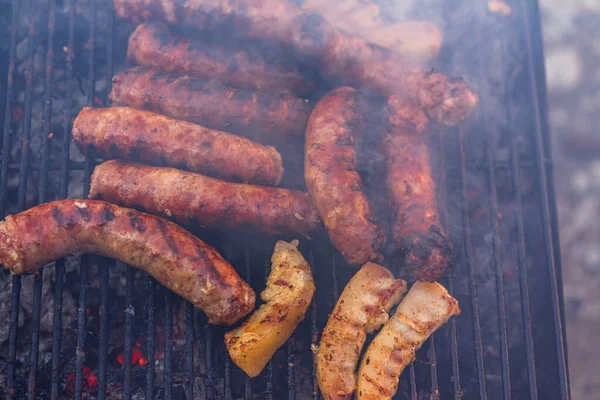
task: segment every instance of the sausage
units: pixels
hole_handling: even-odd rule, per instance
[[[209,228],[242,230],[250,228],[257,231],[273,235],[288,234],[310,237],[318,226],[319,222],[316,212],[306,193],[291,190],[226,182],[190,172],[186,172],[171,168],[161,168],[115,161],[109,161],[96,166],[91,181],[90,198],[102,199],[130,207],[140,208],[151,213],[173,218],[177,222],[186,226],[198,225]]]
[[[314,83],[305,78],[299,70],[297,63],[291,61],[286,57],[277,55],[273,52],[254,47],[239,48],[223,47],[216,48],[210,43],[171,34],[163,23],[149,22],[138,26],[129,38],[128,57],[132,62],[155,69],[173,72],[201,78],[213,78],[235,87],[282,93],[295,93],[301,95],[308,95],[315,87]]]
[[[414,21],[388,22],[388,16],[384,16],[377,2],[369,0],[339,0],[334,2],[321,0],[305,0],[302,4],[302,9],[308,12],[315,12],[321,14],[333,27],[356,35],[371,43],[391,50],[402,57],[421,62],[427,61],[437,56],[441,48],[443,36],[439,29],[432,23],[428,21]]]
[[[160,115],[127,107],[93,108],[86,108],[82,110],[74,121],[72,133],[73,140],[85,150],[93,146],[95,154],[107,158],[122,158],[154,164],[178,167],[228,180],[238,181],[277,186],[283,178],[282,156],[275,148],[258,144],[242,137],[211,129],[188,122],[176,120]]]
[[[115,8],[119,17],[137,20],[159,19],[174,25],[182,25],[208,29],[223,25],[249,37],[274,41],[293,49],[300,60],[310,65],[317,65],[322,73],[335,84],[355,85],[385,96],[399,95],[414,102],[428,114],[430,118],[443,125],[454,125],[468,117],[479,101],[478,97],[462,78],[452,78],[440,73],[428,72],[388,50],[371,44],[359,37],[337,30],[327,23],[323,17],[316,14],[305,13],[287,1],[267,0],[259,2],[248,0],[115,0]]]
[[[254,308],[255,294],[247,283],[242,280],[231,265],[214,249],[184,229],[161,218],[101,201],[69,199],[42,204],[15,215],[9,215],[0,224],[0,262],[13,274],[34,273],[47,263],[74,253],[93,253],[116,259],[148,273],[168,288],[191,302],[206,313],[211,324],[231,325],[246,315]]]
[[[419,279],[435,281],[447,270],[452,246],[440,221],[436,193],[436,188],[430,165],[430,151],[427,141],[428,137],[427,133],[428,123],[426,116],[414,106],[396,96],[391,96],[388,101],[386,108],[388,115],[388,124],[382,136],[381,145],[381,152],[385,160],[387,196],[394,216],[392,229],[394,246],[403,254],[405,267]]]
[[[329,400],[350,400],[356,388],[356,369],[361,351],[366,339],[366,335],[371,333],[380,328],[388,319],[388,313],[393,306],[399,302],[406,292],[406,282],[402,280],[395,280],[392,273],[378,264],[368,262],[355,274],[345,287],[332,312],[323,331],[317,355],[317,376],[320,389],[324,399]]]
[[[363,185],[357,169],[356,151],[354,143],[355,135],[359,134],[363,128],[363,116],[361,112],[365,104],[363,96],[353,88],[343,87],[332,91],[319,101],[311,114],[306,131],[305,156],[305,179],[314,203],[334,245],[340,252],[348,264],[361,265],[367,261],[384,259],[380,251],[386,240],[385,232],[380,226],[363,191]]]
[[[261,294],[261,299],[265,302],[241,326],[225,334],[225,344],[233,362],[241,368],[249,377],[257,377],[277,350],[288,340],[298,325],[304,318],[306,312],[311,303],[315,290],[311,267],[297,249],[298,241],[294,240],[291,242],[277,241],[272,258],[272,268],[268,278],[265,290]]]
[[[358,373],[357,400],[387,400],[392,398],[397,390],[400,375],[406,367],[415,360],[417,351],[430,336],[453,316],[459,314],[460,310],[457,300],[450,295],[445,288],[436,282],[432,283],[418,281],[411,288],[393,315],[375,337],[367,349],[362,359]]]
[[[140,67],[134,67],[116,75],[113,79],[110,97],[114,105],[125,105],[166,115],[171,117],[201,124],[212,129],[219,129],[251,138],[262,143],[281,143],[302,136],[311,109],[308,101],[289,94],[281,94],[233,88],[212,79],[201,79],[160,71],[154,71]]]

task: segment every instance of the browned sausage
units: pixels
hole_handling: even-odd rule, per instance
[[[188,300],[207,314],[210,323],[231,325],[254,309],[255,295],[249,285],[241,279],[234,269],[218,252],[184,229],[161,218],[101,201],[69,199],[43,204],[18,214],[8,216],[0,224],[0,261],[12,274],[34,273],[44,265],[62,257],[80,252],[93,253],[116,259],[145,271],[167,287]]]
[[[310,237],[318,225],[319,221],[315,210],[306,193],[284,189],[226,182],[200,175],[171,168],[161,168],[115,161],[108,161],[96,167],[92,177],[89,198],[98,198],[132,207],[141,208],[152,213],[174,218],[177,222],[186,225],[198,225],[209,228],[228,229],[242,229],[251,228],[271,235],[288,234]]]
[[[128,57],[132,62],[155,69],[168,71],[200,78],[213,78],[236,87],[254,89],[279,93],[289,92],[304,95],[308,94],[316,87],[302,75],[298,68],[298,63],[293,62],[278,53],[257,47],[235,48],[221,46],[217,48],[211,43],[197,39],[191,40],[185,37],[171,34],[163,23],[149,22],[138,26],[129,38]]]
[[[335,83],[356,85],[383,95],[400,95],[416,103],[436,122],[452,126],[467,117],[478,103],[478,97],[462,79],[451,78],[439,73],[429,73],[387,50],[370,44],[363,39],[335,29],[317,14],[305,14],[289,2],[278,0],[115,0],[115,9],[120,17],[136,20],[159,19],[174,25],[184,25],[200,28],[212,28],[222,24],[244,35],[254,38],[273,40],[293,49],[302,61],[319,66],[320,71]]]
[[[397,97],[393,96],[387,101],[388,125],[382,137],[381,151],[384,156],[386,165],[386,184],[390,205],[394,214],[393,227],[393,238],[395,246],[403,252],[405,267],[418,278],[434,282],[447,270],[452,246],[440,222],[436,194],[436,189],[430,165],[430,151],[427,141],[428,137],[427,133],[428,123],[426,116],[416,107]]]
[[[343,87],[334,90],[321,99],[311,114],[306,131],[305,158],[305,179],[311,195],[333,243],[349,264],[360,265],[370,260],[381,260],[383,257],[380,251],[386,240],[384,230],[380,227],[364,193],[361,179],[358,173],[354,137],[364,129],[362,110],[366,106],[361,93],[349,87]]]
[[[273,147],[257,144],[246,138],[207,128],[189,122],[176,120],[160,115],[127,107],[111,107],[109,108],[84,108],[75,120],[73,126],[73,140],[85,149],[93,147],[96,155],[108,158],[122,158],[154,164],[174,166],[229,180],[277,186],[281,182],[283,175],[282,157]]]
[[[110,96],[115,105],[127,105],[135,108],[148,110],[176,118],[198,123],[213,129],[220,129],[254,139],[262,143],[279,143],[302,136],[310,110],[308,101],[289,94],[280,94],[228,87],[216,80],[193,78],[166,72],[158,72],[139,67],[134,67],[118,74],[113,79],[113,84]]]

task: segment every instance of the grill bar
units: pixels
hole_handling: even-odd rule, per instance
[[[165,399],[169,400],[172,399],[172,389],[173,381],[172,377],[173,359],[173,314],[174,310],[173,303],[173,293],[165,288],[165,327],[164,331],[165,339],[164,379],[165,391]]]
[[[550,286],[552,297],[552,307],[556,340],[557,358],[559,377],[559,386],[561,399],[565,400],[570,399],[569,379],[567,366],[565,345],[566,339],[563,314],[561,308],[562,298],[558,282],[557,271],[560,267],[555,259],[554,242],[554,236],[551,231],[552,227],[556,231],[557,224],[556,215],[550,211],[556,208],[551,206],[548,191],[548,182],[551,178],[546,170],[546,160],[550,158],[549,140],[546,128],[546,139],[544,140],[542,117],[540,113],[540,107],[546,107],[545,89],[538,87],[535,76],[543,80],[545,76],[544,63],[535,62],[533,54],[543,54],[541,47],[541,29],[539,25],[539,18],[536,18],[536,23],[533,27],[530,12],[534,15],[539,15],[537,3],[529,4],[524,1],[520,1],[520,6],[523,11],[523,23],[526,28],[525,40],[527,48],[528,60],[527,66],[531,84],[530,89],[534,105],[535,126],[534,133],[534,138],[536,146],[536,162],[538,163],[539,181],[541,192],[541,205],[543,216],[543,230],[548,270],[550,278]],[[539,44],[539,49],[533,47],[533,40]],[[548,143],[548,154],[545,148],[544,143]],[[541,100],[538,95],[540,91],[543,95]],[[520,160],[517,159],[517,167]]]
[[[126,298],[125,321],[124,365],[125,373],[123,399],[131,399],[132,391],[132,374],[133,352],[133,320],[135,313],[133,301],[134,270],[130,267],[127,267],[126,284]]]
[[[315,347],[316,348],[318,341],[319,331],[317,327],[317,310],[318,294],[316,290],[315,291],[310,309],[310,331],[311,353]],[[311,357],[312,361],[311,375],[312,381],[312,400],[319,400],[319,390],[317,377],[316,370],[316,362],[315,357]],[[314,246],[311,245],[309,252],[309,261],[312,268],[316,268],[315,262],[314,251]]]
[[[205,340],[205,361],[206,371],[205,382],[206,399],[210,400],[214,398],[214,387],[213,352],[212,341],[213,331],[212,327],[208,326],[204,328]]]
[[[100,296],[99,317],[100,321],[99,338],[98,361],[98,400],[105,400],[106,396],[106,381],[107,365],[108,337],[109,309],[109,277],[110,271],[108,267],[100,266]]]
[[[186,313],[186,368],[188,381],[186,387],[186,395],[188,399],[193,399],[194,377],[194,307],[192,303],[185,301]],[[230,384],[226,386],[230,389]],[[231,397],[225,397],[228,399]]]
[[[155,290],[156,283],[152,277],[148,276],[147,281],[148,292],[146,304],[146,312],[147,330],[146,334],[147,350],[147,361],[148,359],[146,378],[146,398],[150,399],[154,398],[155,363],[155,339],[156,331],[155,308]]]

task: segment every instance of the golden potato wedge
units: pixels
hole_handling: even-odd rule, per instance
[[[376,400],[391,399],[396,392],[400,376],[405,367],[415,359],[416,352],[430,335],[432,334],[451,317],[460,313],[460,309],[457,300],[452,297],[443,286],[437,283],[419,281],[412,286],[410,290],[393,315],[376,336],[364,354],[358,374],[357,400]]]
[[[289,243],[282,241],[277,241],[272,259],[272,268],[267,281],[265,290],[261,294],[261,298],[265,303],[255,312],[239,327],[225,334],[225,343],[233,362],[237,365],[250,377],[255,377],[261,372],[278,348],[283,345],[303,318],[312,300],[315,291],[315,287],[310,266],[297,249],[299,241],[295,240]]]
[[[343,399],[351,399],[356,387],[356,370],[361,350],[365,342],[367,333],[372,333],[388,320],[388,312],[394,305],[398,303],[406,292],[406,282],[402,280],[396,280],[391,272],[376,263],[368,262],[355,274],[346,286],[338,300],[323,332],[320,343],[317,356],[317,376],[322,395],[326,400]]]

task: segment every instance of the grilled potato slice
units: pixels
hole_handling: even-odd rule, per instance
[[[457,300],[450,295],[441,284],[420,281],[414,284],[393,315],[377,335],[369,346],[362,360],[358,375],[357,400],[376,400],[391,399],[396,392],[400,376],[405,367],[415,359],[416,352],[426,340],[432,334],[451,317],[460,313],[460,309]]]
[[[365,342],[367,333],[372,333],[388,320],[388,313],[392,306],[398,303],[406,292],[406,282],[402,280],[395,280],[392,273],[378,264],[368,262],[355,274],[346,286],[338,300],[323,332],[320,343],[317,356],[317,375],[320,389],[325,400],[344,399],[351,399],[356,387],[356,370],[361,350]]]
[[[276,352],[286,341],[303,318],[312,300],[315,291],[315,287],[310,266],[297,249],[299,241],[295,240],[289,243],[282,241],[277,241],[272,259],[272,269],[267,280],[266,288],[261,294],[261,298],[265,303],[255,312],[239,327],[225,334],[225,343],[233,362],[241,368],[248,376],[253,377],[257,376]]]

